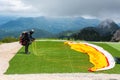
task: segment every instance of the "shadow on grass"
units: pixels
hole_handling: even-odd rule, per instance
[[[24,52],[19,52],[16,54],[27,54]]]

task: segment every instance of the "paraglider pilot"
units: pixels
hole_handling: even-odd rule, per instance
[[[25,31],[21,34],[20,39],[20,44],[24,46],[25,46],[25,53],[27,54],[31,53],[29,51],[29,45],[36,39],[32,37],[32,35],[34,32],[33,28],[31,31]]]

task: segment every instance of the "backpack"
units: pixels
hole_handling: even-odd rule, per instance
[[[28,32],[22,32],[22,34],[21,34],[19,39],[19,43],[24,46],[27,44],[29,39],[28,40],[29,36],[28,38],[29,35]]]
[[[114,59],[116,63],[116,64],[120,64],[120,57],[114,57]]]

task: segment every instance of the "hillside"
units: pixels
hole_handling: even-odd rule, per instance
[[[103,21],[97,26],[99,27],[97,27],[100,34],[100,35],[105,36],[105,35],[114,34],[117,29],[118,31],[119,27],[114,21],[110,19],[107,19]]]
[[[82,29],[81,29],[78,31],[77,29],[76,33],[72,32],[74,34],[70,35],[70,38],[77,40],[77,39],[80,40],[95,41],[111,41],[112,38],[112,41],[116,40],[114,41],[119,41],[120,40],[119,36],[120,38],[119,33],[119,31],[118,31],[120,28],[113,20],[108,19],[103,21],[99,24],[97,25],[99,26],[94,27],[92,26],[86,27]],[[66,34],[65,32],[62,36],[66,35]]]
[[[18,18],[20,19],[10,21],[4,24],[0,25],[0,28],[3,30],[11,31],[15,31],[16,29],[19,30],[23,30],[32,28],[36,28],[48,31],[54,33],[58,33],[62,31],[71,30],[75,30],[83,28],[87,26],[94,26],[98,25],[99,21],[100,20],[94,19],[85,19],[80,17],[70,18],[54,18],[38,17],[28,17],[26,18]]]
[[[15,37],[19,37],[20,33],[23,31],[34,29],[36,33],[33,35],[37,38],[55,37],[62,38],[66,37],[68,38],[70,37],[75,39],[90,40],[95,40],[100,41],[98,40],[107,41],[105,40],[110,41],[110,40],[114,34],[119,28],[118,24],[113,21],[114,20],[109,19],[103,20],[105,21],[100,21],[97,19],[87,19],[80,17],[65,17],[67,18],[46,17],[40,16],[42,17],[24,17],[13,19],[9,20],[11,21],[6,21],[6,23],[0,25],[0,38],[3,38],[9,36]]]
[[[42,32],[48,34],[49,37],[49,34],[53,34],[55,35],[63,31],[67,31],[69,30],[73,31],[84,28],[85,27],[90,25],[93,26],[99,25],[98,24],[100,21],[96,19],[85,19],[81,17],[65,18],[56,18],[40,17],[20,17],[22,18],[17,18],[19,19],[9,21],[4,24],[0,25],[0,29],[2,30],[4,34],[1,35],[0,38],[5,36],[11,36],[8,34],[11,34],[13,36],[17,36],[19,35],[14,33],[19,32],[26,30],[32,29],[33,28],[42,30]],[[41,37],[43,36],[38,36],[40,37]],[[37,36],[39,35],[35,35]],[[44,31],[46,32],[43,32]]]
[[[119,42],[120,40],[120,29],[118,29],[113,35],[111,41],[115,42]]]
[[[4,24],[12,20],[14,20],[18,18],[19,17],[11,16],[4,16],[0,15],[0,25]]]
[[[35,28],[34,31],[35,29],[35,33],[32,35],[36,38],[45,38],[48,37],[46,38],[53,37],[55,36],[51,33],[47,31]],[[7,32],[6,30],[6,32],[2,30],[0,30],[0,39],[4,38],[5,37],[12,37],[19,38],[20,34],[24,31],[21,30],[17,31],[13,31]],[[25,29],[27,30],[23,30],[26,31],[30,31],[32,29]]]

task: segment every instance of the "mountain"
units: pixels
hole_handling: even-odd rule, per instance
[[[14,20],[18,18],[19,17],[11,16],[1,16],[0,14],[0,25],[4,24],[12,20]]]
[[[99,20],[91,19],[85,19],[80,17],[78,18],[79,17],[75,18],[54,18],[38,17],[29,17],[25,18],[18,18],[20,19],[10,21],[2,25],[0,25],[0,28],[3,30],[9,31],[22,30],[33,28],[37,28],[39,29],[48,31],[52,33],[58,33],[62,31],[71,30],[75,30],[83,28],[87,26],[96,26],[99,22]]]
[[[89,41],[99,41],[100,39],[100,34],[98,33],[98,29],[95,27],[85,27],[87,28],[83,28],[78,34],[79,39]]]
[[[75,31],[83,28],[87,26],[94,26],[98,25],[100,21],[96,19],[87,19],[80,17],[75,17],[69,18],[71,17],[63,18],[56,18],[46,17],[40,16],[42,17],[23,17],[12,20],[9,21],[5,23],[0,25],[0,29],[4,32],[4,34],[0,36],[0,37],[2,36],[3,38],[5,34],[5,36],[10,36],[7,34],[10,34],[14,36],[19,35],[14,33],[16,32],[20,32],[26,30],[32,29],[33,28],[41,30],[43,30],[39,32],[46,31],[42,33],[46,33],[45,32],[51,35],[55,35],[61,32],[66,31]]]
[[[79,29],[79,33],[78,31],[75,33],[74,33],[70,36],[71,38],[76,40],[80,40],[93,41],[99,41],[100,39],[100,34],[98,33],[98,29],[95,27],[89,26],[91,27],[86,27],[80,30]]]
[[[99,33],[103,36],[111,34],[114,34],[117,29],[118,31],[119,27],[114,21],[110,19],[107,19],[103,21],[98,25],[97,29],[98,28]]]
[[[35,28],[34,31],[35,29],[35,33],[32,35],[36,38],[45,38],[48,37],[46,38],[53,37],[55,36],[51,33],[47,31]],[[12,31],[8,32],[3,30],[0,30],[0,39],[4,38],[5,37],[12,37],[19,38],[20,34],[24,31]],[[26,29],[28,30],[24,30],[26,31],[30,31],[32,29]]]
[[[111,40],[111,41],[116,42],[120,41],[120,29],[118,29],[114,34]]]
[[[92,27],[86,27],[82,29],[80,29],[79,33],[77,30],[76,33],[72,34],[74,35],[70,37],[73,38],[76,40],[77,39],[91,41],[111,41],[109,40],[113,39],[117,40],[120,36],[118,38],[119,33],[120,35],[120,29],[119,31],[120,27],[112,20],[109,19],[102,21],[98,26],[94,27],[90,26]]]
[[[35,38],[45,38],[48,37],[46,38],[53,37],[51,38],[55,37],[54,34],[51,33],[47,31],[39,29],[35,28],[37,29],[34,29],[35,31],[33,35]]]
[[[36,34],[35,32],[34,36],[38,38],[49,37],[53,37],[68,36],[75,37],[77,39],[94,40],[96,40],[109,41],[117,30],[119,29],[119,27],[113,20],[107,19],[101,22],[97,19],[87,19],[80,17],[63,17],[65,18],[47,17],[42,16],[40,17],[27,17],[15,18],[5,22],[3,22],[5,23],[0,25],[0,38],[2,38],[8,36],[18,37],[22,31],[33,29],[35,29]],[[2,18],[1,19],[2,21]],[[88,27],[89,26],[91,27]],[[87,39],[88,38],[90,39]]]
[[[55,35],[55,37],[59,38],[59,39],[65,39],[66,38],[66,39],[69,39],[71,35],[74,33],[74,31],[62,31],[62,32],[56,35]],[[75,32],[76,32],[76,31]]]

